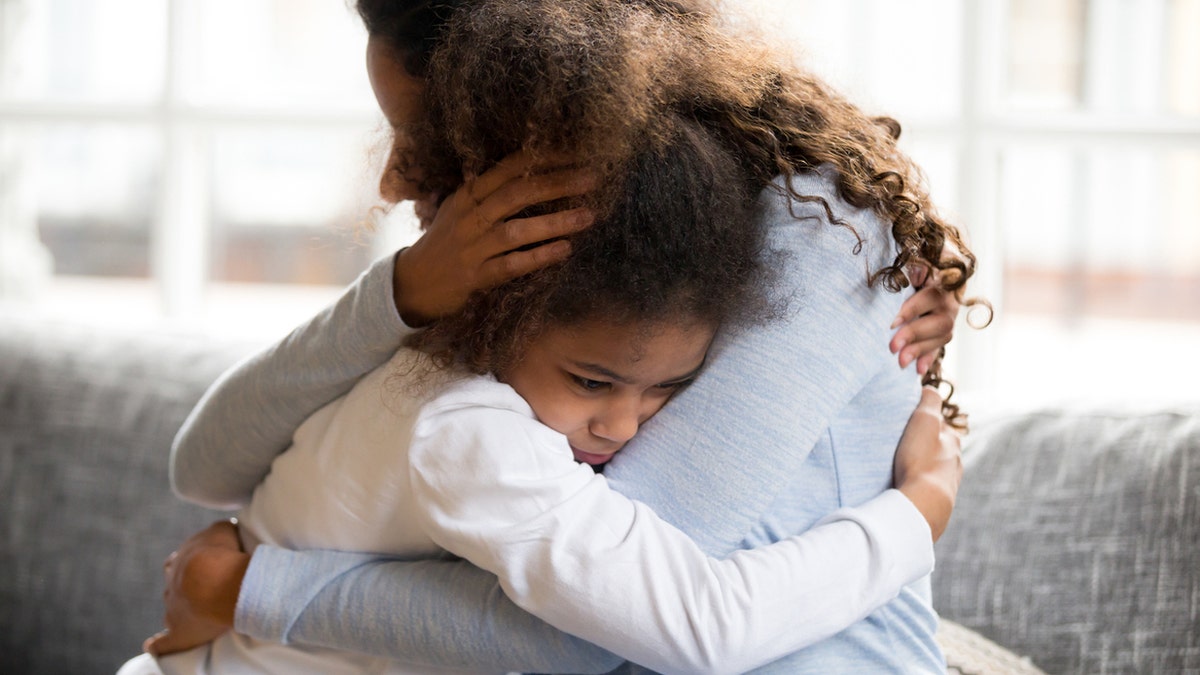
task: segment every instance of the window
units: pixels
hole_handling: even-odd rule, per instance
[[[0,96],[0,150],[7,177],[2,194],[0,294],[5,302],[48,313],[149,324],[165,321],[182,328],[278,333],[310,313],[397,239],[370,235],[376,170],[368,160],[386,137],[363,71],[363,33],[356,15],[342,3],[325,0],[11,0],[0,5],[5,40]],[[412,235],[408,223],[388,223],[401,239]]]
[[[344,3],[327,0],[10,0],[0,4],[0,167],[0,301],[50,313],[163,320],[185,327],[276,335],[317,308],[372,259],[414,235],[403,207],[382,224],[371,223],[379,145],[385,134],[364,74],[362,28]],[[868,110],[901,120],[904,147],[922,164],[940,208],[965,227],[981,262],[973,291],[996,304],[996,323],[980,334],[961,328],[948,367],[973,409],[1115,394],[1132,399],[1191,397],[1200,366],[1200,258],[1200,0],[742,0],[728,5],[781,38],[800,60]]]
[[[990,299],[998,309],[993,326],[979,333],[960,328],[948,368],[973,410],[1077,399],[1194,400],[1194,384],[1200,377],[1200,358],[1192,354],[1200,336],[1200,0],[919,0],[897,3],[880,0],[758,0],[752,10],[772,17],[803,63],[832,82],[870,112],[894,115],[905,129],[901,144],[923,165],[938,205],[967,231],[981,264],[972,291]]]

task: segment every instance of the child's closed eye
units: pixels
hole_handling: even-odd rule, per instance
[[[589,391],[601,391],[610,386],[611,383],[603,381],[587,378],[572,374],[571,378],[574,383],[582,389]]]
[[[656,385],[656,387],[660,389],[673,391],[685,388],[695,381],[695,377],[691,377],[684,379],[671,382],[667,382]]]

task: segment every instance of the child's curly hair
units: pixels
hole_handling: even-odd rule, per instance
[[[659,143],[632,156],[612,188],[605,192],[609,199],[599,220],[572,239],[573,247],[569,260],[472,296],[462,310],[411,336],[408,345],[431,354],[439,365],[458,364],[478,373],[501,373],[520,360],[529,341],[548,326],[572,326],[594,318],[643,330],[667,323],[716,327],[730,320],[743,323],[767,318],[771,313],[769,268],[764,228],[752,226],[758,210],[757,191],[750,189],[730,151],[706,128],[692,120],[669,115],[670,129]]]
[[[390,170],[402,172],[418,163],[425,177],[421,187],[428,193],[444,195],[519,148],[552,156],[570,155],[617,180],[627,161],[641,149],[661,146],[674,126],[661,121],[671,116],[694,120],[733,150],[743,178],[758,190],[786,191],[793,200],[823,203],[832,222],[853,229],[855,224],[839,221],[821,196],[798,194],[789,178],[827,164],[836,169],[839,196],[853,206],[871,209],[888,225],[897,250],[893,263],[871,273],[867,281],[896,292],[910,285],[905,271],[915,265],[939,271],[937,283],[961,296],[977,262],[956,228],[937,214],[917,167],[895,144],[901,130],[895,119],[870,117],[818,80],[759,43],[726,30],[706,0],[478,0],[448,3],[461,6],[440,26],[436,46],[423,57],[420,73],[426,77],[427,119],[413,131],[407,151],[395,155]],[[929,385],[942,383],[940,357],[924,378]],[[949,420],[958,421],[958,408],[947,400],[943,410]],[[772,181],[779,176],[789,179],[780,187]]]

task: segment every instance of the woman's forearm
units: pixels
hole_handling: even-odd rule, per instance
[[[211,508],[234,509],[246,504],[275,457],[290,445],[292,433],[309,415],[350,389],[361,376],[386,361],[396,351],[407,329],[399,318],[392,297],[393,256],[378,260],[332,305],[273,346],[235,365],[212,385],[181,427],[172,446],[170,473],[173,488],[182,498]]]
[[[519,608],[502,591],[495,576],[467,562],[447,560],[391,561],[367,555],[327,551],[295,551],[260,545],[253,555],[238,601],[235,630],[264,640],[335,648],[390,658],[402,663],[494,671],[605,673],[617,667],[623,659],[579,638],[559,630]]]

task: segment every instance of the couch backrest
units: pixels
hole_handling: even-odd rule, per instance
[[[1040,413],[1020,416],[990,425],[968,444],[965,477],[951,525],[937,547],[938,562],[934,578],[935,605],[944,616],[975,629],[1053,673],[1165,673],[1200,672],[1200,415],[1199,411],[1160,414]]]
[[[161,627],[162,561],[184,537],[222,514],[184,505],[170,493],[167,477],[168,452],[175,431],[208,384],[248,347],[209,345],[202,340],[160,336],[117,335],[4,317],[0,337],[0,673],[113,673],[124,660],[139,653],[141,641]]]

